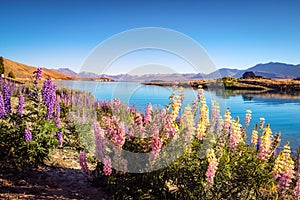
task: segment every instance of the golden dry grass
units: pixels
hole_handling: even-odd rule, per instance
[[[5,77],[7,77],[9,72],[12,71],[14,74],[17,80],[25,81],[29,81],[33,80],[33,72],[38,68],[36,67],[30,66],[23,64],[4,58],[3,57],[3,62],[5,70]],[[54,70],[52,70],[44,68],[43,71],[43,78],[47,78],[49,76],[53,79],[60,79],[67,80],[71,80],[74,78],[69,77]]]

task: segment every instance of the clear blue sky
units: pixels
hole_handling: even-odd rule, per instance
[[[232,1],[160,1],[156,0],[148,1],[142,0],[130,1],[89,1],[23,0],[0,0],[0,55],[19,62],[35,66],[40,66],[52,68],[67,67],[78,71],[88,54],[101,42],[113,35],[129,29],[144,27],[160,27],[172,29],[183,33],[197,41],[208,53],[218,67],[247,68],[259,63],[274,61],[296,64],[300,64],[300,1],[279,0],[267,1],[246,1],[242,0]]]

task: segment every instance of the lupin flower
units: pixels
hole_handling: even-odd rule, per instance
[[[156,125],[154,128],[154,132],[151,140],[151,150],[154,152],[160,152],[160,151],[162,147],[162,140],[159,136],[159,129]]]
[[[272,132],[269,125],[267,125],[264,129],[264,133],[263,131],[262,136],[260,142],[260,146],[259,150],[260,152],[258,156],[258,158],[265,160],[269,158],[271,151],[270,146],[271,148],[272,140]]]
[[[288,141],[284,147],[284,150],[279,154],[275,161],[275,164],[273,168],[274,179],[277,180],[278,178],[278,191],[282,194],[283,194],[289,189],[291,182],[292,184],[292,179],[294,176],[294,162],[290,155],[291,151],[290,148],[289,143]]]
[[[42,92],[42,96],[43,102],[45,106],[46,108],[47,106],[47,110],[45,118],[48,120],[50,120],[52,118],[54,107],[56,100],[56,86],[55,86],[50,78],[48,78],[48,79],[44,81],[43,89]]]
[[[121,110],[120,109],[121,104],[120,99],[116,98],[114,98],[113,101],[112,105],[114,110],[117,111]]]
[[[118,147],[122,147],[124,145],[125,141],[125,134],[126,136],[125,130],[125,126],[124,122],[120,122],[118,126],[117,130],[114,130],[114,134],[112,134],[112,140],[116,146],[117,145]]]
[[[152,111],[152,106],[150,102],[147,106],[147,108],[145,114],[145,124],[149,124],[152,120],[152,115],[151,117]]]
[[[212,186],[214,182],[215,173],[216,173],[218,167],[218,163],[219,164],[215,155],[215,153],[213,149],[208,149],[207,152],[206,156],[208,160],[208,168],[205,175],[206,175],[206,180],[207,184],[206,185],[208,188]]]
[[[212,102],[212,122],[216,122],[218,120],[220,111],[219,109],[219,105],[214,99]]]
[[[274,153],[273,154],[275,157],[277,153],[276,150],[279,145],[281,140],[280,137],[280,133],[277,133],[272,140],[272,143],[270,149],[270,154]]]
[[[192,110],[189,104],[185,107],[185,108],[183,113],[181,122],[181,126],[185,132],[186,142],[189,142],[191,138],[191,136],[193,136],[195,132],[194,117]]]
[[[207,128],[209,125],[209,110],[207,104],[206,106],[206,101],[204,97],[202,95],[201,97],[201,102],[200,113],[200,117],[197,125],[196,132],[196,137],[200,140],[201,140],[205,137]]]
[[[232,120],[230,131],[229,143],[229,147],[232,149],[234,149],[237,145],[243,141],[242,134],[241,129],[242,131],[242,126],[243,125],[239,124],[239,118],[237,118],[236,121],[234,121]]]
[[[205,123],[203,119],[204,118],[200,118],[197,125],[196,132],[196,138],[200,139],[198,140],[203,140],[206,134],[206,130],[207,126],[206,128]]]
[[[298,179],[296,183],[296,185],[293,191],[293,194],[295,198],[299,199],[300,195],[300,179]]]
[[[28,125],[26,125],[24,136],[26,142],[30,142],[32,139],[32,134],[30,130]]]
[[[260,118],[259,127],[260,130],[262,130],[265,122],[265,118]]]
[[[103,171],[106,176],[108,176],[112,174],[112,169],[111,158],[109,156],[105,156],[104,161]]]
[[[248,127],[250,122],[252,113],[251,110],[246,110],[246,113],[244,121],[245,121],[246,127]]]
[[[166,118],[166,120],[163,127],[163,133],[165,133],[164,137],[169,138],[173,138],[176,134],[178,130],[178,129],[175,124],[170,115],[167,115]]]
[[[18,109],[17,109],[20,116],[22,117],[23,113],[24,101],[24,96],[21,94],[20,93],[19,100]]]
[[[61,97],[57,96],[57,101],[55,107],[55,111],[54,122],[57,127],[60,128],[60,122],[61,124],[60,117],[60,98]]]
[[[5,116],[5,109],[3,97],[2,93],[0,91],[0,118],[4,118]]]
[[[156,158],[157,160],[157,158],[159,154],[158,154],[161,150],[163,144],[162,140],[159,135],[159,128],[156,126],[155,125],[153,132],[154,132],[151,140],[151,149],[149,161],[151,162],[155,160]]]
[[[259,136],[259,134],[257,130],[257,124],[256,127],[253,129],[251,139],[251,143],[255,145],[257,145]]]
[[[209,109],[206,103],[206,101],[204,97],[203,98],[201,102],[200,112],[200,116],[203,120],[205,125],[208,126],[209,124]]]
[[[224,129],[227,131],[229,131],[229,129],[231,122],[232,117],[231,116],[230,110],[231,109],[227,108],[225,113],[224,120]]]
[[[294,189],[293,190],[293,194],[296,199],[300,199],[300,145],[297,153],[297,161],[295,170],[296,168],[296,185]]]
[[[11,112],[11,91],[8,83],[5,81],[3,86],[4,96],[4,106],[5,112],[6,114],[10,114]]]
[[[182,105],[182,100],[181,102],[180,96],[175,96],[172,102],[172,110],[170,116],[172,121],[175,121],[179,113],[180,109]]]
[[[95,153],[96,157],[100,160],[103,160],[106,152],[106,140],[102,130],[97,121],[95,121],[93,126],[94,130],[95,146]]]
[[[60,131],[58,132],[57,133],[57,138],[59,142],[59,146],[62,146],[63,140],[63,136],[61,131]]]
[[[140,132],[141,135],[144,129],[143,124],[143,118],[140,113],[137,112],[135,115],[134,120],[135,124],[137,125]]]
[[[90,171],[88,166],[87,163],[86,159],[86,155],[85,151],[80,151],[79,160],[80,165],[83,172],[89,175],[90,175]]]
[[[42,68],[38,68],[37,70],[32,73],[35,74],[35,81],[41,80],[42,76]]]

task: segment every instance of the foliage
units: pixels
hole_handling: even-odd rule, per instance
[[[14,74],[11,70],[8,74],[9,79],[10,78],[13,78],[14,80],[15,76]]]
[[[0,75],[3,74],[4,74],[5,70],[3,62],[3,57],[0,57]]]
[[[222,80],[224,84],[225,87],[229,87],[233,86],[237,83],[237,79],[232,77],[223,77]]]
[[[95,184],[105,188],[117,199],[278,199],[297,198],[300,192],[297,190],[296,181],[299,186],[299,170],[299,158],[295,165],[290,158],[290,153],[288,143],[282,153],[276,154],[280,139],[280,134],[273,135],[269,125],[265,125],[263,117],[257,125],[257,129],[252,131],[251,144],[246,143],[246,132],[251,119],[251,111],[246,111],[244,128],[240,122],[239,118],[233,120],[228,108],[225,115],[221,118],[217,102],[212,102],[211,117],[203,94],[203,90],[199,90],[198,98],[192,107],[181,108],[183,96],[180,91],[178,95],[174,92],[170,98],[170,102],[165,109],[152,108],[149,104],[144,114],[115,99],[111,102],[99,102],[97,110],[97,122],[94,130],[95,138],[95,154],[99,160],[96,170],[89,174],[93,179]],[[149,161],[147,166],[154,166],[160,162],[168,162],[172,155],[178,158],[160,168],[141,173],[133,173],[128,171],[133,162],[137,170],[142,169],[138,160],[126,157],[123,150],[139,153],[149,153]],[[148,137],[137,137],[147,133],[153,133]],[[163,150],[174,143],[170,151]],[[122,167],[118,166],[117,163],[121,163]],[[199,112],[199,116],[195,113]]]

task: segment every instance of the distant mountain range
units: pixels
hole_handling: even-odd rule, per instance
[[[134,81],[138,82],[165,81],[189,81],[203,79],[214,79],[227,76],[231,77],[240,78],[246,71],[250,71],[254,72],[258,76],[262,76],[266,78],[281,79],[296,78],[300,77],[300,64],[296,65],[281,63],[270,62],[265,64],[258,64],[245,70],[234,69],[226,68],[222,68],[213,72],[208,74],[198,73],[199,74],[192,73],[182,74],[178,73],[166,74],[156,74],[134,75],[127,74],[113,75],[106,75],[104,74],[100,75],[95,73],[89,72],[83,72],[77,73],[67,68],[61,68],[55,70],[67,76],[81,78],[94,78],[107,77],[113,79],[117,81]]]
[[[266,78],[281,79],[291,79],[300,77],[300,64],[296,65],[274,62],[269,62],[271,63],[258,64],[245,70],[234,69],[226,68],[222,68],[213,72],[208,74],[198,73],[190,73],[182,74],[178,73],[166,74],[152,74],[138,75],[124,74],[114,75],[98,74],[90,72],[83,72],[77,73],[68,68],[50,69],[43,68],[44,77],[50,76],[51,78],[56,79],[72,80],[73,79],[87,79],[98,80],[98,78],[107,78],[112,79],[116,81],[125,81],[148,82],[153,82],[162,81],[173,82],[190,81],[202,79],[214,79],[227,76],[231,77],[240,78],[246,71],[250,71],[254,72],[258,76],[262,76]],[[33,71],[36,70],[36,67],[30,66],[23,64],[4,58],[1,61],[4,66],[5,70],[5,78],[10,71],[14,73],[15,77],[20,80],[31,80],[33,76]]]

